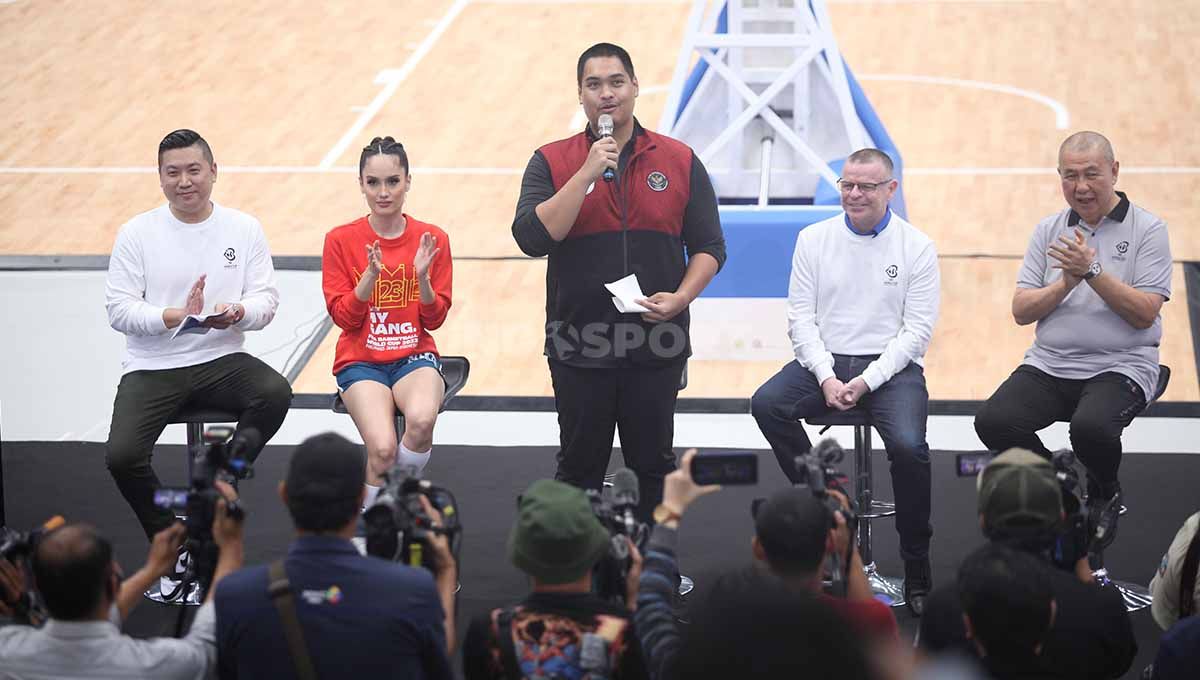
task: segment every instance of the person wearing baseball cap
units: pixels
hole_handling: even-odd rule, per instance
[[[532,593],[518,605],[494,610],[471,621],[463,646],[463,670],[467,680],[479,678],[554,676],[576,670],[625,679],[648,678],[633,626],[632,613],[636,599],[642,559],[635,545],[626,539],[632,559],[625,590],[626,606],[605,600],[593,593],[593,570],[615,543],[593,512],[590,501],[582,490],[566,483],[549,479],[533,482],[518,499],[517,514],[507,541],[510,561],[531,579]]]
[[[1051,463],[1027,449],[1012,448],[995,457],[978,476],[978,511],[982,533],[988,540],[1038,557],[1039,576],[1049,582],[1056,605],[1056,616],[1038,657],[1043,671],[1057,678],[1120,678],[1130,667],[1137,653],[1137,645],[1121,594],[1114,589],[1097,586],[1086,568],[1085,556],[1072,572],[1053,566],[1050,560],[1053,547],[1066,525],[1062,490]],[[934,589],[919,627],[918,644],[928,654],[955,652],[972,656],[979,653],[966,637],[959,583]]]
[[[331,432],[308,437],[294,451],[284,480],[279,483],[279,495],[291,516],[297,534],[284,558],[274,564],[245,568],[222,581],[216,592],[218,662],[218,677],[302,677],[305,661],[318,677],[341,677],[349,667],[366,677],[452,678],[448,654],[454,639],[453,620],[457,568],[444,536],[429,539],[436,572],[361,555],[352,542],[364,497],[365,459],[363,447]],[[441,519],[432,507],[425,506],[436,525]]]

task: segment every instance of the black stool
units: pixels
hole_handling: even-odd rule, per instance
[[[822,426],[821,434],[833,426],[852,426],[854,430],[853,491],[858,509],[859,524],[858,535],[858,547],[868,582],[876,598],[892,607],[905,605],[903,579],[884,576],[878,573],[873,557],[871,535],[871,520],[894,516],[896,511],[894,503],[873,500],[873,476],[871,454],[872,447],[871,443],[873,420],[865,409],[854,408],[847,411],[833,411],[806,419],[808,424]]]
[[[1128,613],[1140,610],[1151,605],[1153,598],[1151,593],[1147,587],[1134,583],[1109,579],[1107,567],[1101,566],[1093,572],[1093,576],[1100,585],[1112,585],[1121,593]],[[1154,395],[1147,403],[1146,408],[1158,400],[1166,390],[1169,383],[1171,373],[1170,368],[1161,364]],[[1126,514],[1128,508],[1123,504],[1119,511],[1120,516]],[[1069,422],[1068,418],[1059,422]]]
[[[215,423],[237,423],[240,413],[224,410],[204,408],[190,408],[185,407],[168,420],[168,424],[184,424],[186,428],[187,485],[191,483],[195,458],[203,451],[203,431],[206,424]],[[199,583],[193,580],[185,592],[180,588],[165,589],[162,578],[158,584],[154,585],[144,593],[144,598],[164,604],[183,606],[199,606],[203,601],[205,594]],[[178,518],[186,521],[186,515]]]
[[[440,358],[442,363],[443,375],[446,385],[445,391],[439,409],[439,413],[444,411],[449,401],[461,391],[468,379],[471,365],[466,357],[458,356],[444,356]],[[397,409],[396,414],[396,425],[397,441],[402,438],[405,428],[405,415]],[[334,412],[344,414],[348,413],[340,392],[334,395],[332,406]]]

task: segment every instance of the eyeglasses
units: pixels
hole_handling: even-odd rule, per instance
[[[852,193],[856,186],[862,194],[871,194],[881,187],[886,185],[892,181],[892,177],[879,183],[851,182],[838,178],[837,185],[840,191],[844,194]]]

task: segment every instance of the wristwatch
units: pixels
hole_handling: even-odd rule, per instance
[[[1083,276],[1083,280],[1089,280],[1099,275],[1102,271],[1102,267],[1099,261],[1093,261],[1089,266],[1086,272]]]
[[[663,504],[659,504],[653,511],[653,519],[656,524],[663,524],[673,520],[678,522],[681,518],[681,514],[673,509]]]

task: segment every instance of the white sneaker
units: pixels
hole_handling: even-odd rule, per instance
[[[188,568],[192,560],[189,552],[185,549],[181,547],[177,556],[177,560],[171,573],[160,577],[159,587],[161,596],[165,599],[175,593],[178,598],[179,585],[185,579]]]

